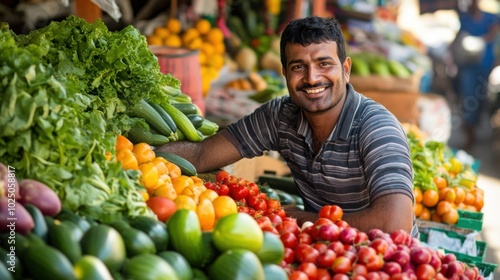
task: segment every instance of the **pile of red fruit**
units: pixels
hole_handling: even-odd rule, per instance
[[[477,267],[470,266],[460,261],[452,254],[447,254],[427,247],[416,238],[412,238],[406,231],[402,230],[386,233],[378,229],[374,229],[366,233],[350,226],[341,219],[343,213],[341,207],[334,206],[324,206],[316,221],[307,223],[300,228],[295,219],[288,217],[270,222],[280,237],[285,247],[285,254],[281,265],[287,272],[290,280],[305,279],[315,279],[319,280],[332,279],[384,280],[389,279],[459,279],[464,280],[483,279]],[[263,217],[258,220],[260,224],[268,226],[269,217]]]

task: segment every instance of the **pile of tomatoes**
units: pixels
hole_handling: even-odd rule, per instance
[[[327,205],[322,208],[316,221],[304,223],[301,229],[294,218],[286,217],[280,220],[276,218],[271,222],[284,245],[285,249],[284,257],[281,265],[286,271],[290,280],[309,279],[327,280],[332,279],[357,279],[361,280],[407,279],[483,279],[477,267],[470,266],[460,261],[452,254],[446,254],[423,245],[417,238],[412,238],[406,231],[402,230],[386,233],[378,229],[374,229],[366,233],[352,227],[342,219],[343,212],[341,208],[335,205]],[[257,220],[261,226],[267,224],[270,217],[262,217]]]
[[[256,218],[263,216],[277,215],[284,219],[287,216],[279,200],[273,198],[269,198],[266,193],[261,192],[259,186],[254,182],[232,175],[225,171],[221,170],[216,173],[215,181],[209,181],[205,182],[205,187],[208,189],[214,190],[217,194],[229,196],[236,201],[238,208],[238,212],[242,212],[247,213]]]

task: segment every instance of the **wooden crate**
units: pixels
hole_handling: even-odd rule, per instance
[[[418,124],[419,116],[418,101],[420,94],[411,92],[393,92],[371,91],[360,92],[367,97],[372,99],[382,105],[395,115],[398,120],[403,123],[404,122],[414,124]]]

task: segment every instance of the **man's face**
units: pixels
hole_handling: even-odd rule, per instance
[[[287,86],[291,97],[295,103],[307,112],[316,113],[326,111],[338,104],[343,100],[346,93],[346,84],[349,80],[351,61],[348,57],[342,64],[338,58],[336,42],[327,42],[329,43],[312,44],[308,46],[304,46],[297,44],[289,44],[285,47],[285,51],[287,62],[286,67],[282,70],[287,81]]]

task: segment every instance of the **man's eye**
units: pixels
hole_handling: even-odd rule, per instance
[[[290,68],[293,70],[299,70],[303,68],[303,65],[294,65]]]

